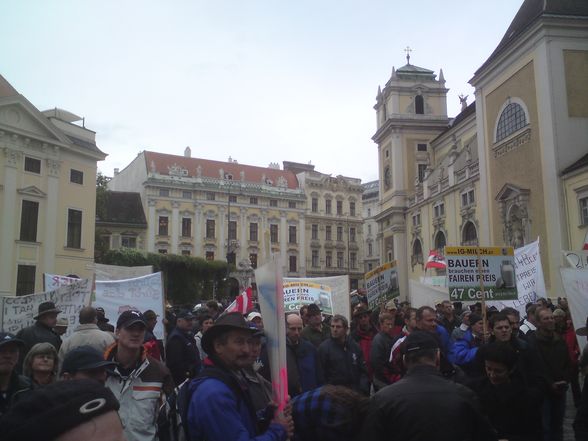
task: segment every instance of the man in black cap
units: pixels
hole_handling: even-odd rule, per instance
[[[105,311],[103,307],[96,307],[97,319],[97,325],[100,330],[108,332],[114,333],[115,329],[113,325],[109,324],[109,319],[105,317]]]
[[[119,413],[125,429],[125,435],[128,441],[153,441],[157,439],[157,421],[160,405],[169,394],[173,393],[174,385],[169,371],[165,365],[146,354],[143,345],[146,326],[142,313],[135,310],[127,310],[118,317],[116,330],[117,342],[106,351],[105,359],[119,364],[108,376],[106,383],[121,404]]]
[[[5,417],[0,420],[0,431],[3,441],[31,441],[46,440],[69,441],[118,441],[123,439],[123,428],[117,412],[119,404],[111,391],[96,381],[85,379],[54,383],[31,392],[14,406]]]
[[[206,367],[190,384],[190,400],[187,413],[187,421],[190,440],[224,441],[229,440],[261,440],[284,441],[293,435],[293,425],[291,417],[275,415],[270,418],[269,424],[265,430],[260,429],[246,383],[241,370],[252,364],[249,341],[257,330],[249,327],[241,314],[236,312],[223,315],[216,322],[202,337],[202,347],[214,365]]]
[[[166,348],[166,364],[172,375],[175,385],[178,386],[187,379],[192,378],[200,371],[201,363],[199,352],[192,332],[194,317],[190,311],[185,310],[178,312],[176,325],[168,337]]]
[[[0,332],[0,417],[7,412],[14,402],[32,388],[31,382],[27,377],[17,374],[15,368],[19,359],[19,353],[24,346],[24,342],[16,338],[13,334]]]
[[[313,344],[317,349],[322,342],[329,338],[330,334],[330,330],[329,327],[323,326],[321,310],[316,304],[309,304],[306,311],[307,323],[301,333],[301,337]]]
[[[116,365],[114,361],[105,360],[101,352],[91,346],[79,346],[68,352],[63,361],[60,375],[63,380],[90,379],[96,380],[105,385],[107,377],[107,370],[112,370]]]
[[[38,308],[38,314],[33,318],[37,321],[33,325],[22,329],[17,333],[16,337],[24,342],[24,347],[20,355],[19,364],[19,370],[22,369],[22,365],[25,356],[36,343],[49,343],[53,345],[58,352],[62,342],[60,336],[52,330],[57,325],[57,317],[61,310],[57,308],[54,302],[48,301],[40,304]]]
[[[430,333],[422,331],[414,331],[405,339],[404,362],[408,370],[406,376],[396,383],[380,390],[372,398],[361,439],[367,441],[381,441],[390,439],[452,441],[458,440],[495,441],[497,436],[489,423],[482,415],[474,393],[464,386],[450,381],[442,377],[439,371],[440,351],[438,341]]]

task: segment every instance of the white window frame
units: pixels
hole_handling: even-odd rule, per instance
[[[460,201],[461,207],[467,207],[471,206],[475,204],[475,189],[473,188],[468,188],[466,189],[460,193]],[[466,196],[466,204],[463,203],[464,201],[463,197]]]
[[[492,138],[494,144],[504,142],[510,138],[514,135],[530,125],[529,112],[526,105],[523,100],[517,97],[509,97],[503,104],[497,114],[495,121],[493,133]],[[508,105],[513,103],[517,104],[521,106],[525,114],[526,124],[523,128],[516,131],[510,134],[504,138],[497,142],[497,132],[498,124],[503,113],[505,109]]]

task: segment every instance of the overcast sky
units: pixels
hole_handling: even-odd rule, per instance
[[[59,107],[86,118],[86,127],[97,132],[97,145],[109,156],[97,167],[111,177],[114,168],[124,168],[142,149],[182,155],[185,147],[190,145],[194,157],[226,161],[229,156],[241,163],[262,166],[286,160],[314,164],[318,171],[361,178],[364,182],[377,179],[377,149],[371,138],[375,131],[375,99],[377,88],[389,79],[392,67],[406,64],[404,47],[412,47],[411,64],[438,71],[442,67],[447,83],[449,116],[459,113],[458,94],[474,95],[467,81],[496,47],[523,0],[494,0],[490,3],[470,0],[414,0],[410,2],[395,0],[240,0],[172,0],[162,1],[96,0],[54,1],[4,0],[0,17],[0,73],[40,110]]]

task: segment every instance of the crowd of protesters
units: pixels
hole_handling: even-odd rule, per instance
[[[79,312],[79,324],[67,338],[58,320],[59,306],[47,301],[39,306],[34,325],[14,334],[0,332],[0,432],[5,440],[63,440],[196,441],[255,440],[259,441],[370,440],[469,440],[552,441],[563,439],[563,424],[568,392],[577,410],[574,428],[577,440],[588,440],[588,388],[581,389],[579,378],[588,363],[588,348],[581,353],[576,336],[588,336],[588,326],[574,330],[565,298],[554,305],[548,299],[527,305],[524,317],[514,308],[482,310],[480,303],[468,307],[447,301],[417,308],[392,300],[371,311],[364,301],[353,305],[350,321],[343,315],[325,316],[314,303],[284,316],[289,404],[278,413],[272,394],[268,352],[262,314],[254,310],[245,315],[224,311],[215,300],[194,309],[167,310],[161,319],[154,311],[126,310],[118,316],[114,327],[102,308],[84,307]],[[160,318],[166,329],[166,339],[158,339],[153,331]]]

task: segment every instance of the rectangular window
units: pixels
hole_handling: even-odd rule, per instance
[[[206,222],[206,238],[209,239],[214,239],[215,237],[215,220],[211,219],[207,219]]]
[[[289,256],[289,271],[292,272],[296,272],[297,270],[297,256],[293,255]]]
[[[181,251],[181,255],[185,256],[189,256],[191,255],[191,251],[186,249],[184,249]]]
[[[338,225],[336,234],[337,236],[336,240],[338,241],[342,241],[343,239],[343,227]]]
[[[270,207],[278,207],[278,201],[274,199],[270,199],[269,204]]]
[[[353,269],[357,268],[357,256],[355,252],[351,252],[350,255],[350,267]]]
[[[250,197],[250,202],[248,202],[252,205],[257,205],[258,203],[258,198],[256,197]]]
[[[319,267],[319,254],[318,250],[312,250],[311,265],[315,268]]]
[[[427,144],[425,143],[418,143],[417,146],[417,151],[420,152],[427,152]]]
[[[257,257],[258,257],[256,253],[253,253],[249,255],[249,258],[252,268],[255,269],[257,268],[258,261],[257,263]]]
[[[278,243],[278,225],[276,224],[270,224],[270,242],[273,243]]]
[[[331,241],[332,239],[332,227],[329,225],[325,227],[325,240],[327,241]]]
[[[372,225],[368,225],[367,228],[368,226],[368,235],[369,237],[372,233]]]
[[[372,263],[368,263],[368,271],[371,271],[373,267]]]
[[[33,265],[18,265],[17,272],[16,295],[18,296],[32,294],[35,292],[35,279],[36,267]]]
[[[325,210],[326,214],[331,214],[332,212],[332,201],[329,199],[328,198],[325,202]]]
[[[237,203],[238,201],[237,196],[235,195],[229,195],[229,202],[232,203]]]
[[[258,224],[256,223],[250,223],[250,235],[249,240],[252,241],[258,241]]]
[[[82,171],[71,169],[70,172],[70,182],[78,184],[83,185],[83,177],[84,175]]]
[[[288,231],[288,241],[290,244],[294,244],[297,243],[296,237],[297,235],[297,227],[295,226],[289,226]]]
[[[325,256],[325,264],[327,268],[331,268],[332,266],[332,252],[330,251],[326,251]]]
[[[371,217],[371,208],[368,208],[367,211],[367,216],[370,217]]]
[[[208,261],[213,261],[215,258],[214,252],[212,251],[206,251],[205,254],[205,259]]]
[[[349,201],[350,212],[350,216],[355,216],[356,210],[355,202],[351,201],[350,203]]]
[[[163,189],[159,189],[159,196],[162,197],[169,197],[170,191],[169,193],[169,189],[165,189],[161,188]]]
[[[438,203],[438,204],[434,206],[434,217],[436,218],[443,217],[445,213],[444,208],[444,203]]]
[[[137,241],[136,237],[132,236],[121,236],[121,246],[125,248],[133,248],[133,249],[137,248]]]
[[[461,201],[462,207],[468,206],[474,204],[475,202],[475,198],[474,189],[471,189],[461,194]]]
[[[413,224],[413,226],[420,226],[421,224],[421,218],[420,213],[415,213],[417,214],[413,214],[412,218]]]
[[[588,224],[588,197],[585,197],[580,199],[579,200],[581,222],[581,225],[585,225]]]
[[[158,253],[161,254],[167,254],[167,249],[158,249]]]
[[[191,218],[182,218],[182,237],[191,237]]]
[[[228,230],[228,239],[231,240],[237,240],[237,222],[235,221],[229,221]]]
[[[355,242],[356,240],[356,228],[354,227],[350,227],[349,232],[349,238],[350,242]]]
[[[338,200],[337,202],[336,200],[336,209],[337,215],[342,215],[343,211],[343,201]]]
[[[311,206],[311,210],[313,213],[317,213],[318,211],[318,199],[313,197],[312,199]]]
[[[289,201],[288,204],[288,208],[295,209],[297,205],[295,201]]]
[[[215,193],[211,192],[207,192],[206,195],[206,199],[209,201],[214,201],[215,199]]]
[[[82,218],[82,211],[73,209],[68,209],[68,219],[67,242],[67,247],[81,249]]]
[[[25,157],[24,168],[25,171],[33,173],[40,174],[41,172],[41,160],[34,158],[29,157]]]
[[[37,238],[37,229],[38,219],[39,203],[31,201],[23,200],[22,203],[21,219],[20,232],[20,240],[30,242],[36,242]]]
[[[185,199],[192,199],[193,195],[191,191],[182,191],[182,198]]]
[[[344,264],[343,252],[337,252],[337,268],[343,268]]]
[[[318,225],[316,224],[312,224],[311,229],[311,239],[314,240],[318,240]]]
[[[427,164],[418,164],[418,179],[421,184],[424,181],[427,168]]]
[[[158,235],[161,236],[168,236],[168,217],[166,216],[159,216],[159,220]]]
[[[372,256],[373,250],[373,246],[371,242],[369,242],[368,245],[368,256]]]

